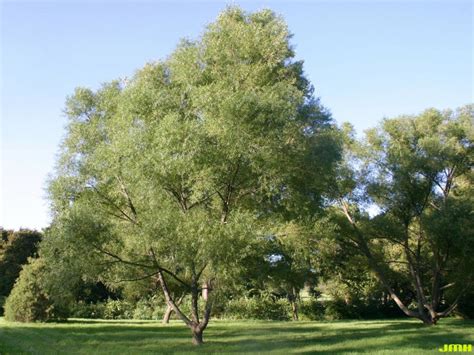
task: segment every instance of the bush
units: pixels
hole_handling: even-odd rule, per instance
[[[392,302],[386,304],[376,300],[355,300],[348,304],[343,300],[339,299],[336,299],[324,302],[324,319],[328,320],[351,319],[372,319],[393,318],[402,317],[404,316],[401,310]]]
[[[247,319],[270,320],[290,320],[290,304],[285,299],[279,299],[275,300],[267,296],[263,296],[261,297],[241,298],[229,301],[226,306],[224,314],[224,318],[237,319]]]
[[[139,300],[136,303],[125,300],[115,300],[109,299],[105,302],[91,303],[80,301],[74,304],[71,309],[71,316],[76,318],[103,319],[131,319],[154,320],[162,319],[165,306],[162,299],[158,297],[151,297]]]
[[[123,300],[113,300],[109,299],[104,305],[103,318],[106,319],[133,319],[133,313],[134,309],[133,304],[127,301]]]
[[[45,265],[43,259],[30,259],[30,263],[24,266],[12,290],[5,303],[5,318],[10,321],[29,322],[38,321],[59,320],[67,318],[68,313],[66,307],[62,305],[58,298],[55,299],[46,289],[45,284]]]
[[[39,232],[26,229],[21,229],[18,231],[5,231],[0,228],[0,231],[2,235],[0,239],[0,297],[2,296],[6,297],[10,294],[15,282],[18,277],[23,265],[24,265],[28,262],[28,258],[37,256],[37,252],[38,246],[42,238],[42,234]]]
[[[312,300],[304,301],[299,303],[299,314],[301,319],[306,320],[321,320],[325,319],[325,307],[323,303],[318,301],[314,299],[310,299]]]
[[[71,317],[78,318],[96,319],[100,319],[104,318],[105,303],[87,303],[82,301],[75,303],[71,310]]]
[[[471,290],[471,291],[464,294],[460,299],[458,303],[458,307],[456,308],[455,313],[465,319],[474,319],[474,290]],[[452,303],[452,300],[447,301]]]
[[[354,313],[352,305],[347,305],[344,301],[339,299],[328,301],[325,302],[324,319],[329,320],[351,319],[358,318]]]
[[[140,300],[136,303],[135,308],[133,314],[133,318],[136,319],[151,320],[155,320],[162,319],[164,314],[164,309],[166,305],[163,300],[158,297],[154,296],[152,297]]]

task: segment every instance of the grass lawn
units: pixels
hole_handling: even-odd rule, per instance
[[[363,353],[396,354],[438,353],[437,349],[447,343],[474,344],[474,321],[466,321],[455,319],[441,320],[438,326],[427,327],[415,320],[334,321],[330,322],[318,322],[226,321],[212,320],[204,335],[205,344],[198,349],[191,345],[190,331],[180,322],[174,320],[169,326],[153,321],[116,321],[73,319],[65,323],[32,324],[10,323],[0,318],[0,354],[12,354],[31,353],[35,354],[64,353],[90,354],[94,353],[125,354],[158,353],[183,353],[187,354],[195,352],[230,353],[268,352],[281,353]]]

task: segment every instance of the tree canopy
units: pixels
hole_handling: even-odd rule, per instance
[[[367,131],[365,140],[361,143],[347,140],[352,146],[348,153],[349,166],[340,170],[347,177],[341,180],[340,206],[347,224],[341,221],[341,237],[345,238],[367,258],[372,269],[398,305],[407,315],[419,318],[428,324],[434,323],[454,310],[462,294],[472,286],[474,265],[471,255],[474,251],[473,220],[473,140],[473,106],[469,105],[454,111],[441,111],[430,109],[417,116],[404,116],[393,119],[385,119],[378,128]],[[416,309],[409,308],[393,288],[387,276],[389,272],[396,272],[409,277],[415,294]],[[372,217],[367,210],[372,210]]]
[[[168,303],[192,331],[194,343],[199,344],[210,317],[213,298],[218,297],[219,289],[239,268],[246,256],[262,238],[275,235],[287,221],[313,217],[322,210],[325,192],[335,179],[334,171],[340,155],[339,135],[329,114],[314,96],[312,87],[304,75],[302,62],[295,60],[288,30],[284,21],[268,9],[250,14],[232,6],[222,13],[197,41],[182,41],[167,60],[148,64],[128,80],[118,80],[104,85],[96,91],[80,87],[68,98],[65,111],[69,120],[55,176],[49,185],[54,219],[48,252],[52,257],[63,248],[64,258],[55,261],[65,263],[68,255],[91,255],[83,266],[100,265],[102,275],[123,279],[157,278]],[[183,314],[168,289],[171,280],[185,287],[191,296],[191,315]]]

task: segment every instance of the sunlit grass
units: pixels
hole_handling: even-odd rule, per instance
[[[343,321],[321,322],[212,321],[205,333],[205,343],[198,352],[229,353],[270,352],[279,353],[359,353],[400,354],[434,353],[446,343],[474,344],[474,322],[455,319],[441,320],[438,326],[428,327],[414,320]],[[182,323],[175,321],[168,325],[153,321],[109,321],[76,319],[63,323],[32,324],[12,323],[0,319],[0,354],[32,353],[37,354],[61,353],[86,354],[96,353],[115,354],[169,353],[192,353],[198,351],[191,344],[189,330],[184,327]]]

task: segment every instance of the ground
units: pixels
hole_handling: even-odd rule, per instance
[[[7,322],[0,318],[0,354],[19,354],[23,353],[42,354],[58,353],[79,354],[105,353],[111,354],[176,353],[188,354],[193,352],[230,353],[270,352],[277,353],[325,353],[329,354],[346,353],[407,354],[437,353],[439,348],[446,344],[474,344],[474,321],[467,321],[456,319],[443,319],[437,326],[427,327],[415,320],[332,321],[326,322],[218,321],[212,321],[204,335],[205,344],[198,349],[191,345],[190,332],[177,320],[168,325],[153,321],[113,321],[74,319],[65,323],[27,324]]]

